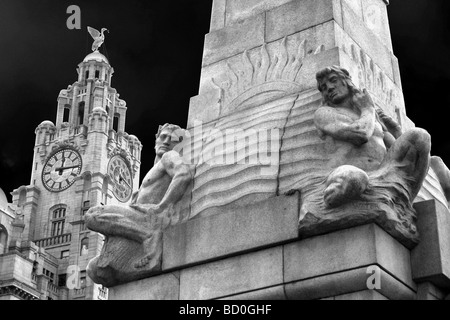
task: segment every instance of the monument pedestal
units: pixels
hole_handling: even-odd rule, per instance
[[[444,299],[446,289],[429,282],[435,278],[448,280],[445,273],[430,275],[416,283],[413,277],[413,269],[418,270],[420,266],[412,264],[411,252],[376,224],[363,225],[299,240],[297,223],[299,211],[299,198],[295,195],[276,197],[254,205],[238,208],[216,215],[191,220],[185,223],[171,227],[164,234],[163,257],[163,271],[159,275],[109,288],[109,299],[115,300],[128,299],[169,299],[173,300],[236,299],[256,300],[261,299],[362,299],[367,300],[390,299]],[[429,202],[426,211],[418,211],[419,218],[437,216]],[[442,259],[427,261],[427,267],[432,268],[446,258],[441,255]],[[431,236],[418,224],[423,240]],[[415,257],[418,251],[423,251],[419,246],[411,251]],[[425,204],[415,206],[420,210]]]

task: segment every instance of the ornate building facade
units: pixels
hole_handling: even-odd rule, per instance
[[[129,202],[133,191],[138,188],[142,145],[137,137],[125,132],[127,104],[111,86],[111,80],[114,70],[104,55],[96,50],[84,58],[77,68],[78,80],[60,92],[58,97],[56,122],[44,121],[38,125],[35,132],[36,136],[30,183],[13,190],[13,204],[2,201],[0,228],[1,235],[0,256],[0,299],[107,299],[107,289],[92,282],[86,275],[87,263],[100,252],[103,242],[103,236],[84,228],[84,215],[90,207],[101,204],[116,204]]]

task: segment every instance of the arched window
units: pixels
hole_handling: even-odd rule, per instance
[[[59,206],[55,208],[54,208],[52,212],[51,213],[51,232],[50,236],[58,236],[63,234],[64,232],[65,223],[66,209],[64,206]]]
[[[19,194],[18,206],[20,206],[20,207],[24,205],[26,201],[26,189],[22,189]]]
[[[85,103],[84,101],[80,101],[78,105],[78,118],[77,123],[78,125],[82,125],[84,122]]]
[[[84,237],[81,241],[80,250],[80,256],[83,256],[88,254],[89,250],[89,239],[88,237]]]
[[[72,107],[68,104],[66,104],[64,105],[63,114],[63,122],[69,122],[70,112],[70,108]]]
[[[108,194],[108,187],[109,187],[108,183],[108,179],[106,176],[103,180],[102,191],[102,202],[105,206],[107,204]]]
[[[113,125],[113,130],[116,130],[114,131],[118,132],[119,124],[120,115],[117,113],[114,114]]]
[[[0,254],[6,253],[7,249],[8,234],[7,231],[4,226],[0,224]]]

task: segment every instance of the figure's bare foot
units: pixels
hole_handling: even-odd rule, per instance
[[[369,179],[368,175],[362,170],[353,166],[345,165],[334,170],[329,176],[326,182],[327,187],[324,191],[324,201],[327,207],[334,208],[357,198],[365,191],[368,185]]]
[[[154,254],[150,254],[146,256],[138,261],[134,264],[134,267],[139,269],[142,268],[143,268],[148,265],[154,256]]]
[[[162,233],[159,231],[155,231],[152,235],[142,243],[145,256],[141,259],[134,263],[134,268],[143,268],[149,265],[155,265],[158,261],[156,260],[160,259],[162,251],[161,244],[162,246],[162,238],[161,240]]]

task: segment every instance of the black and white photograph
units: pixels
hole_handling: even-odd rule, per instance
[[[450,140],[447,110],[450,106],[450,2],[442,0],[144,0],[112,1],[0,0],[0,300],[187,300],[173,306],[172,314],[183,316],[276,315],[281,308],[267,300],[450,300]],[[228,304],[209,304],[206,300],[236,300]]]

